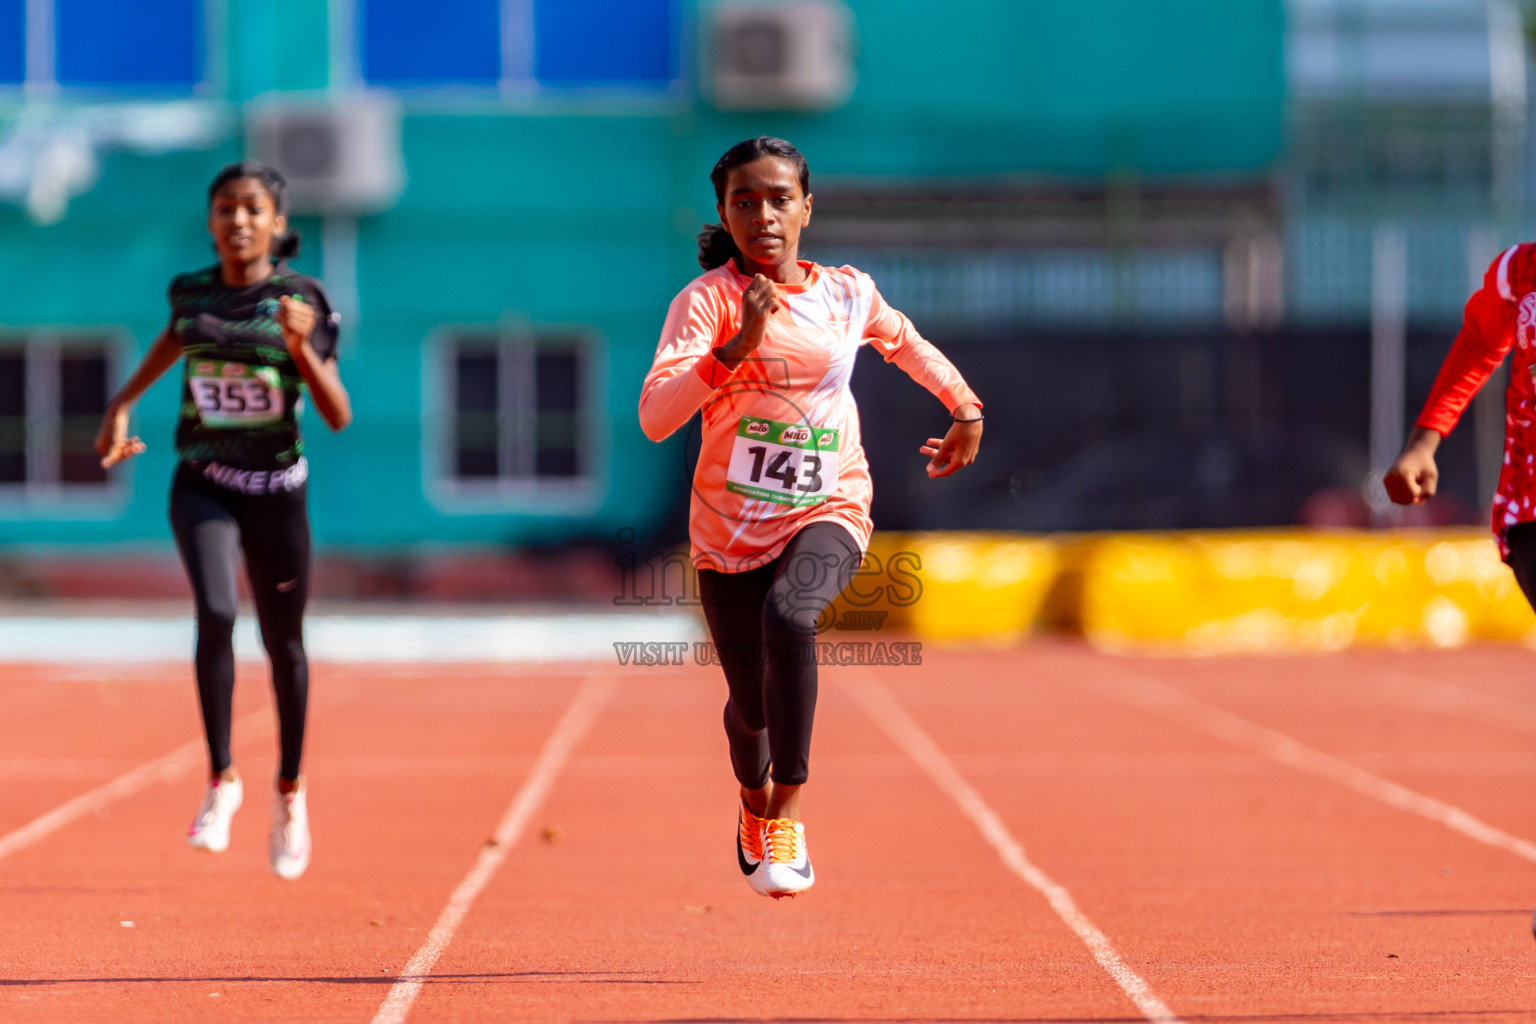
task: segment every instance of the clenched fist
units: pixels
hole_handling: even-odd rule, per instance
[[[742,323],[739,332],[718,350],[719,358],[733,368],[760,346],[765,337],[770,318],[781,309],[782,302],[775,283],[759,273],[754,278],[742,295]]]
[[[1401,453],[1384,475],[1383,483],[1390,500],[1399,505],[1421,504],[1437,493],[1438,471],[1434,455],[1442,435],[1434,431],[1416,428],[1410,436]]]
[[[290,354],[295,355],[311,335],[316,323],[317,316],[315,308],[298,297],[282,296],[279,301],[280,307],[276,318],[282,329],[286,348]]]

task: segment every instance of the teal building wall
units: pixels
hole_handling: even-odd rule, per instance
[[[357,308],[343,326],[342,371],[354,402],[355,423],[338,436],[307,415],[313,525],[320,545],[366,552],[423,544],[535,544],[654,528],[684,487],[681,441],[652,446],[634,422],[638,392],[670,297],[694,275],[693,234],[713,213],[707,171],[723,149],[749,134],[780,133],[807,152],[816,182],[834,178],[868,183],[1106,176],[1261,178],[1270,174],[1281,149],[1284,95],[1281,0],[1073,0],[855,0],[858,84],[848,104],[831,113],[752,115],[718,113],[698,98],[693,57],[698,10],[686,3],[677,13],[680,78],[660,89],[401,92],[406,187],[397,207],[356,223]],[[240,103],[277,92],[312,93],[336,85],[338,44],[327,18],[346,5],[308,0],[226,0],[210,22],[205,95],[227,112],[227,137],[211,148],[157,155],[105,154],[99,180],[57,224],[35,225],[17,205],[0,206],[0,338],[60,324],[108,330],[121,340],[116,384],[166,322],[165,285],[174,273],[212,261],[204,226],[203,189],[218,166],[241,155]],[[581,502],[457,505],[434,498],[423,463],[424,425],[430,421],[430,344],[444,326],[500,323],[576,326],[599,341],[596,490]],[[144,397],[134,423],[151,448],[127,470],[114,499],[90,505],[0,497],[0,544],[24,549],[169,545],[164,516],[177,381],[171,373]],[[299,269],[320,275],[327,264],[324,225],[309,217]],[[21,113],[23,94],[0,95],[0,132]],[[126,99],[65,94],[64,103]]]

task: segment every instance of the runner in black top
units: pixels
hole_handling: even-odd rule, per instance
[[[237,563],[242,551],[272,676],[280,726],[281,757],[269,844],[271,867],[283,878],[298,878],[309,864],[310,846],[301,760],[309,682],[301,627],[309,580],[310,543],[305,484],[308,470],[296,418],[303,385],[327,425],[339,431],[351,420],[350,403],[336,368],[337,318],[317,281],[291,271],[280,260],[297,254],[297,235],[287,230],[288,192],[281,174],[259,163],[240,163],[223,168],[209,188],[209,226],[220,261],[210,268],[176,277],[170,287],[171,319],[130,379],[110,403],[95,445],[106,468],[146,450],[128,431],[130,407],[155,380],[185,355],[176,448],[180,459],[171,485],[170,514],[174,535],[193,588],[197,612],[196,673],[211,763],[211,781],[187,837],[194,847],[216,852],[227,848],[231,818],[243,800],[243,786],[229,759]]]

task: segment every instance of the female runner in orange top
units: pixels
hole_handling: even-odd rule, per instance
[[[799,812],[799,790],[805,782],[817,684],[814,641],[817,618],[851,580],[871,536],[871,484],[849,382],[858,348],[869,342],[937,397],[955,420],[945,435],[921,447],[930,477],[946,476],[974,461],[982,432],[981,404],[950,362],[881,296],[868,276],[851,267],[829,268],[798,259],[800,234],[812,215],[808,165],[802,154],[782,138],[758,137],[731,147],[711,172],[721,223],[700,234],[701,274],[674,299],[639,403],[640,426],[653,441],[666,439],[702,408],[703,433],[690,510],[691,557],[698,568],[703,609],[730,688],[724,716],[733,769],[741,788],[737,835],[738,863],[755,892],[777,897],[805,890],[814,880]]]

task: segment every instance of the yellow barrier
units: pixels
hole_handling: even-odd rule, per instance
[[[832,622],[845,629],[869,622],[865,627],[910,632],[927,639],[1005,644],[1019,640],[1033,628],[1057,573],[1059,544],[1047,538],[1009,533],[877,533],[872,539],[863,569],[833,607]]]
[[[931,641],[1009,644],[1037,629],[1081,634],[1102,650],[1199,653],[1338,650],[1356,644],[1451,647],[1473,640],[1536,643],[1536,619],[1487,533],[1481,530],[1321,532],[1298,529],[1188,533],[1036,536],[1004,533],[876,533],[864,566],[819,623],[824,633],[903,632]]]
[[[1469,531],[1367,533],[1251,532],[1120,536],[1094,541],[1083,571],[1080,629],[1095,644],[1109,650],[1154,649],[1212,653],[1283,650],[1334,650],[1362,642],[1406,646],[1454,646],[1472,639],[1523,640],[1530,637],[1536,621],[1486,533]]]
[[[919,535],[912,537],[911,550],[922,559],[923,598],[910,607],[911,631],[927,639],[1010,643],[1022,637],[1035,625],[1060,563],[1056,546],[1047,540],[1001,534],[958,537]]]

